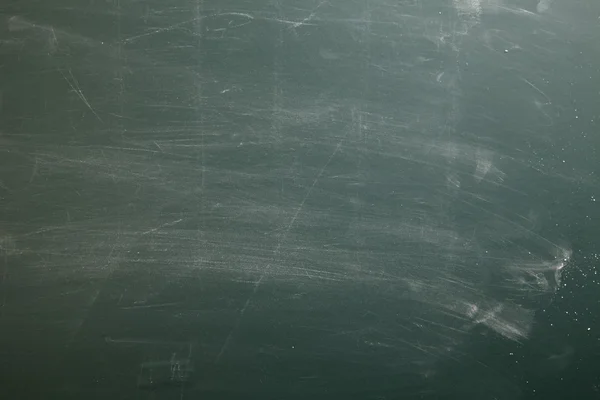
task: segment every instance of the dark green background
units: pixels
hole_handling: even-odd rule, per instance
[[[597,250],[599,212],[598,111],[600,91],[598,50],[600,5],[590,1],[517,1],[513,0],[397,1],[380,0],[234,1],[27,0],[2,5],[0,29],[0,367],[0,397],[54,399],[535,399],[600,398]],[[512,339],[498,333],[502,321],[530,327]],[[564,257],[568,259],[559,285],[551,269]],[[173,383],[169,367],[174,359],[183,369]],[[491,315],[498,325],[481,324],[481,318]]]

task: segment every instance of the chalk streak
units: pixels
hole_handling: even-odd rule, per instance
[[[241,321],[247,309],[257,292],[270,269],[273,261],[279,253],[282,245],[295,223],[298,217],[302,211],[307,200],[310,196],[315,186],[341,147],[345,138],[344,136],[339,142],[330,156],[313,181],[291,219],[284,232],[273,253],[272,261],[265,266],[259,278],[255,283],[252,291],[239,313],[238,317],[234,326],[229,333],[216,358],[216,362],[218,363],[228,348],[236,331],[237,331],[241,323]]]

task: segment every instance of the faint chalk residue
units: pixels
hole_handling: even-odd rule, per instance
[[[182,390],[185,383],[189,382],[194,371],[193,363],[190,358],[180,358],[177,353],[173,353],[170,360],[166,361],[153,361],[140,364],[140,371],[138,377],[138,386],[140,389],[154,391],[176,387]]]
[[[567,345],[558,353],[550,355],[545,361],[545,365],[542,366],[542,369],[551,372],[558,372],[562,371],[572,364],[575,354],[575,350],[571,345]]]
[[[458,174],[454,173],[448,173],[446,177],[446,184],[448,188],[451,192],[452,193],[456,192],[457,189],[460,189],[461,184],[460,181]]]
[[[4,253],[5,254],[10,256],[13,255],[17,255],[22,253],[17,247],[15,239],[11,236],[9,235],[5,235],[7,236],[0,236],[0,254]]]
[[[131,43],[143,38],[154,35],[176,30],[185,27],[185,26],[196,22],[200,20],[209,19],[214,19],[220,17],[229,17],[226,27],[217,28],[222,30],[236,28],[246,25],[255,19],[252,15],[238,12],[228,12],[226,13],[220,13],[202,16],[186,20],[164,27],[156,28],[140,34],[134,35],[124,39],[122,43]],[[240,18],[244,20],[236,23],[232,18]]]
[[[539,13],[543,13],[547,12],[550,8],[553,2],[553,0],[540,0],[537,5],[536,8],[537,12]]]
[[[299,21],[294,22],[294,21],[281,20],[277,20],[278,22],[285,23],[290,25],[290,29],[294,29],[302,26],[315,25],[311,23],[310,23],[316,16],[316,14],[320,7],[324,5],[327,2],[323,1],[322,1],[312,10],[308,16]]]
[[[7,23],[7,27],[9,32],[15,32],[22,31],[36,27],[36,25],[17,16],[13,16],[8,19]]]
[[[149,304],[136,304],[129,306],[121,307],[122,310],[128,310],[149,309],[160,309],[174,307],[178,306],[182,303],[178,302],[169,302],[171,303]]]
[[[346,138],[347,133],[341,138],[334,150],[313,181],[312,185],[309,187],[291,219],[284,230],[282,235],[273,253],[273,260],[279,255],[283,244],[289,234],[302,211],[306,202],[311,195],[317,183],[336,155],[340,150]],[[237,320],[227,336],[216,358],[217,364],[229,347],[235,333],[239,328],[242,319],[251,302],[262,284],[264,279],[270,271],[273,261],[270,261],[263,269],[259,278],[255,283],[252,291],[243,306],[239,312]]]
[[[508,303],[498,303],[484,311],[477,312],[474,319],[474,324],[481,324],[491,329],[501,335],[511,340],[517,341],[528,337],[532,326],[534,313],[530,310],[525,309],[517,305]]]
[[[561,249],[554,260],[550,261],[543,261],[535,263],[522,263],[518,265],[508,265],[505,269],[513,278],[513,280],[520,284],[524,289],[529,291],[553,293],[559,290],[561,286],[563,269],[570,261],[572,254],[571,249]]]
[[[474,175],[476,182],[480,183],[488,173],[492,167],[492,163],[491,159],[492,153],[488,151],[478,150],[475,159],[476,163],[476,167]]]
[[[429,148],[429,153],[436,152],[450,164],[454,166],[462,164],[471,167],[474,163],[474,168],[473,177],[478,184],[484,181],[490,182],[496,184],[503,184],[506,174],[494,165],[494,158],[498,157],[493,151],[483,148],[478,148],[457,142],[447,142],[445,143],[437,143]],[[449,183],[460,180],[453,175],[449,175]],[[451,186],[459,187],[459,183]]]
[[[509,7],[505,5],[499,5],[495,8],[500,12],[509,13],[515,15],[522,16],[530,18],[535,18],[536,20],[539,16],[535,13],[531,11],[518,7]]]
[[[453,0],[453,4],[458,13],[462,20],[463,20],[459,30],[455,29],[453,33],[456,34],[468,34],[471,29],[475,26],[479,24],[482,12],[482,0]]]
[[[39,40],[42,40],[46,44],[48,53],[52,54],[56,53],[58,46],[58,37],[53,27],[36,24],[32,22],[17,16],[11,16],[7,22],[7,27],[9,32],[21,32],[30,30],[36,32]]]
[[[482,11],[481,0],[453,0],[454,7],[461,13],[465,15],[478,19]]]
[[[327,49],[321,48],[319,51],[320,56],[324,59],[327,60],[337,60],[341,57],[339,55]]]

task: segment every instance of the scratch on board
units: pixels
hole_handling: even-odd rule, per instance
[[[87,107],[96,117],[100,122],[104,122],[103,121],[93,108],[83,93],[76,79],[72,73],[71,69],[68,69],[68,72],[71,78],[70,80],[59,67],[58,70],[68,84],[81,100]]]
[[[302,211],[307,200],[310,196],[317,183],[341,147],[346,136],[344,136],[339,142],[330,156],[313,181],[291,219],[284,232],[273,253],[273,261],[278,254],[279,254],[281,247],[287,236],[293,227],[298,217]],[[218,363],[228,348],[235,332],[239,327],[242,319],[253,298],[256,294],[270,268],[271,268],[272,262],[271,262],[265,266],[259,278],[255,283],[253,289],[239,313],[238,317],[234,326],[229,333],[216,358],[216,362]]]
[[[155,232],[165,227],[172,226],[173,226],[183,221],[183,219],[179,219],[174,221],[166,223],[165,223],[155,228],[149,230],[142,233],[144,235]]]

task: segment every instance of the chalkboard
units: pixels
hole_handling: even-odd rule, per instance
[[[66,0],[46,1],[25,0],[3,5],[0,26],[0,398],[87,399],[468,399],[489,400],[599,398],[598,361],[598,222],[600,218],[598,108],[600,85],[599,27],[600,3],[581,0],[304,0],[243,1],[239,0]]]

